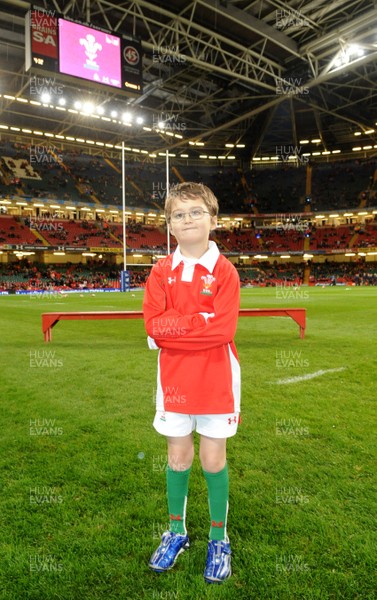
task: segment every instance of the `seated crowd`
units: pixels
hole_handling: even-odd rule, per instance
[[[50,292],[61,292],[73,290],[120,289],[120,273],[121,267],[110,264],[106,260],[92,261],[87,264],[47,264],[33,263],[25,258],[17,262],[0,265],[0,292],[5,291],[11,292],[22,291],[37,292],[41,291]],[[377,263],[366,263],[360,261],[356,263],[341,263],[327,260],[323,263],[312,263],[311,268],[310,285],[377,285]],[[303,282],[304,268],[302,264],[289,262],[279,264],[275,261],[272,265],[264,260],[252,267],[246,266],[240,262],[235,266],[238,270],[242,287],[257,287],[300,286]],[[130,273],[131,288],[143,288],[151,269],[144,266],[130,265],[128,269]]]
[[[120,206],[122,202],[121,165],[120,159],[57,149],[53,146],[38,146],[2,141],[0,145],[0,194],[17,195],[35,198],[59,199],[69,201],[98,201],[105,205]],[[281,164],[270,166],[253,164],[252,169],[242,169],[233,165],[215,165],[191,166],[183,163],[171,168],[169,178],[172,185],[182,178],[187,181],[202,181],[210,187],[218,198],[223,213],[256,213],[301,212],[305,209],[306,166]],[[312,189],[310,207],[313,212],[330,209],[372,206],[376,203],[377,185],[377,160],[347,160],[330,163],[312,163]],[[125,194],[127,206],[154,209],[163,207],[166,191],[165,162],[152,164],[136,158],[128,157],[125,164]],[[23,165],[22,175],[16,167],[16,162]]]
[[[247,228],[235,227],[228,229],[217,229],[211,234],[223,253],[250,253],[273,252],[277,253],[328,250],[343,250],[373,247],[377,246],[377,218],[363,225],[331,226],[316,226],[311,224],[307,226],[287,229],[267,228],[260,229],[253,226]],[[104,247],[121,248],[123,241],[123,226],[119,223],[110,222],[100,217],[95,220],[71,220],[45,214],[41,217],[0,216],[0,244],[31,244],[42,247],[55,246],[84,248],[93,247]],[[166,252],[167,246],[165,226],[157,227],[143,224],[131,219],[127,224],[126,233],[126,244],[129,251]],[[175,239],[171,236],[171,247],[175,248]]]

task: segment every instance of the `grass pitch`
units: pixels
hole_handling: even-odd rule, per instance
[[[43,343],[40,313],[57,310],[140,310],[143,294],[103,294],[40,299],[23,296],[0,297],[1,365],[1,505],[0,596],[1,600],[190,599],[375,599],[375,518],[376,512],[375,455],[377,288],[329,288],[303,288],[294,292],[278,289],[242,289],[242,307],[302,306],[307,308],[307,333],[304,341],[299,339],[298,326],[288,318],[240,318],[236,340],[242,368],[242,422],[238,434],[227,443],[230,472],[230,507],[228,529],[233,551],[233,577],[221,586],[208,586],[203,579],[209,524],[206,486],[197,457],[190,478],[187,524],[192,547],[180,557],[173,570],[160,576],[149,571],[147,563],[168,523],[165,490],[166,447],[165,440],[152,429],[157,353],[148,350],[142,321],[63,321],[54,328],[52,344]]]

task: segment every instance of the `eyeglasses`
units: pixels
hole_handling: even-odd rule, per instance
[[[187,213],[192,220],[197,220],[202,218],[204,214],[210,214],[209,212],[204,210],[201,208],[196,208],[186,212],[178,212],[172,213],[171,217],[171,221],[174,222],[181,222],[185,217]]]

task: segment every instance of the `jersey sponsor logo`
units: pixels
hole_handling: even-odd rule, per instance
[[[203,288],[201,292],[199,293],[206,295],[212,295],[213,293],[211,289],[211,287],[216,278],[210,274],[206,275],[204,275],[200,278],[203,282]]]

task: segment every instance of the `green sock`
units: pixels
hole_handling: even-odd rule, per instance
[[[186,519],[186,507],[188,491],[188,484],[191,467],[184,471],[176,471],[171,469],[168,464],[166,473],[167,487],[168,506],[170,522],[170,531],[180,534],[187,534],[185,521]]]
[[[216,473],[210,473],[203,470],[208,488],[208,496],[211,524],[209,536],[209,540],[222,540],[226,538],[226,527],[228,507],[229,489],[228,465],[226,464],[222,470]]]

